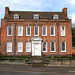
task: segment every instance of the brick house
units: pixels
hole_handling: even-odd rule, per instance
[[[1,19],[1,51],[3,55],[26,55],[37,56],[41,56],[45,55],[46,56],[50,55],[61,56],[63,55],[72,56],[72,32],[71,23],[71,19],[68,19],[67,14],[67,8],[65,8],[61,11],[63,12],[43,12],[27,11],[10,11],[9,7],[5,7],[5,14],[4,19]]]

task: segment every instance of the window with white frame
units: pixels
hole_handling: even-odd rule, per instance
[[[39,15],[38,14],[34,14],[34,19],[39,19]]]
[[[55,42],[53,40],[50,44],[50,48],[51,52],[55,52]]]
[[[26,26],[26,36],[31,36],[31,26],[27,25],[29,26]]]
[[[31,42],[26,42],[26,52],[31,52]]]
[[[18,14],[14,14],[14,19],[19,19],[19,15]]]
[[[63,41],[61,43],[61,52],[66,52],[66,43],[67,42]]]
[[[47,26],[42,26],[42,36],[47,36]]]
[[[12,36],[12,26],[7,26],[7,36]]]
[[[61,26],[61,36],[65,36],[65,26]]]
[[[23,36],[23,26],[19,25],[21,26],[18,26],[18,36]]]
[[[43,52],[47,52],[47,42],[44,41],[43,44]]]
[[[50,26],[50,36],[55,36],[55,26]]]
[[[53,15],[53,19],[58,19],[58,15]]]
[[[37,26],[34,26],[34,36],[39,36],[39,26],[35,25]]]
[[[12,52],[12,42],[7,42],[7,52]]]
[[[18,52],[23,52],[23,42],[18,42]]]

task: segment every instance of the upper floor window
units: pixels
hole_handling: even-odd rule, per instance
[[[51,52],[55,52],[55,42],[53,40],[50,44]]]
[[[64,41],[62,42],[61,43],[61,52],[66,52],[66,42]]]
[[[47,26],[42,26],[42,36],[47,36]]]
[[[19,19],[19,15],[18,14],[14,14],[14,19]]]
[[[40,26],[36,25],[34,27],[34,36],[39,36],[39,27]]]
[[[38,14],[34,14],[34,19],[39,19],[39,15]]]
[[[23,42],[18,42],[18,52],[23,52]]]
[[[58,19],[58,15],[53,15],[53,19]]]
[[[19,25],[21,26],[18,26],[18,36],[23,36],[23,26]]]
[[[12,26],[8,26],[7,29],[7,36],[12,36]]]
[[[50,26],[50,36],[55,36],[55,26]]]
[[[47,52],[47,42],[45,40],[43,43],[43,52]]]
[[[7,52],[12,52],[12,42],[8,41],[10,42],[7,42]]]
[[[31,42],[26,42],[26,52],[31,52]]]
[[[61,26],[61,36],[65,36],[65,26]]]
[[[26,26],[26,36],[31,36],[31,26],[27,25],[29,26]]]

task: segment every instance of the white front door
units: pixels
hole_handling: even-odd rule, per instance
[[[39,43],[35,43],[34,45],[35,49],[34,47],[35,51],[34,52],[35,56],[40,56],[40,52]]]

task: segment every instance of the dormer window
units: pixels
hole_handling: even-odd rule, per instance
[[[38,14],[34,14],[34,19],[39,19],[39,15]]]
[[[19,15],[18,14],[14,14],[14,19],[19,19]]]
[[[58,15],[54,15],[53,18],[54,19],[58,19]]]

